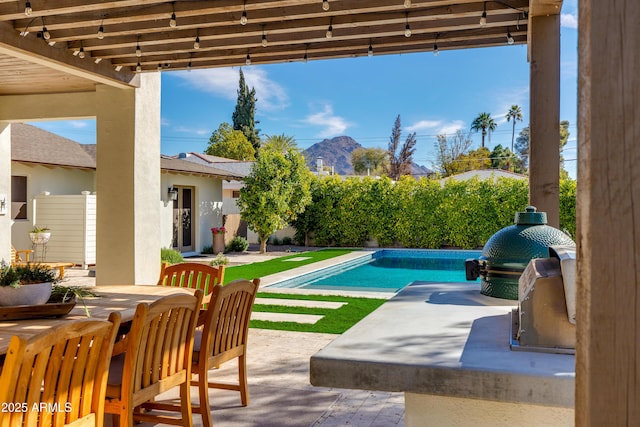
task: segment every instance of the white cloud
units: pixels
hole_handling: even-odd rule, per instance
[[[407,127],[406,130],[409,132],[419,132],[435,128],[442,125],[442,121],[438,120],[421,120]]]
[[[316,136],[325,138],[343,135],[350,124],[344,118],[334,115],[333,109],[330,104],[324,104],[322,111],[308,115],[303,121],[305,123],[310,125],[322,127],[323,129]]]
[[[208,135],[211,133],[211,130],[205,129],[199,129],[182,126],[179,126],[172,129],[176,132],[184,133],[193,134],[201,136]]]
[[[216,69],[202,69],[194,70],[190,72],[182,71],[174,73],[175,76],[187,82],[188,85],[199,90],[234,101],[237,97],[237,92],[239,76],[239,69],[235,68],[218,68]],[[255,88],[257,101],[256,106],[257,111],[271,111],[285,108],[289,103],[288,96],[284,87],[269,78],[266,71],[255,67],[243,70],[247,86]]]
[[[91,122],[86,120],[82,121],[74,120],[73,121],[69,121],[68,124],[72,127],[78,129],[83,129],[88,127]]]
[[[456,131],[465,127],[465,122],[461,120],[455,120],[448,123],[445,123],[438,131],[438,135],[442,134],[449,135],[454,134]]]
[[[577,15],[568,13],[564,13],[562,14],[561,15],[561,26],[567,28],[577,29],[578,27],[578,22]]]

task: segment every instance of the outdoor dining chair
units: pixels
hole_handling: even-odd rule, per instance
[[[249,402],[249,397],[246,366],[246,356],[249,322],[260,279],[249,280],[239,279],[222,286],[216,284],[211,294],[211,301],[205,313],[204,319],[204,326],[196,330],[193,356],[192,375],[198,375],[197,380],[192,380],[190,385],[199,387],[199,405],[193,405],[193,412],[199,413],[202,417],[204,427],[210,427],[212,423],[209,400],[208,388],[217,388],[240,392],[242,405],[246,406]],[[238,358],[238,369],[239,379],[238,384],[232,384],[209,381],[208,371],[213,368],[217,368],[223,363]],[[164,409],[179,410],[179,406],[175,405]]]
[[[151,304],[142,303],[138,305],[129,332],[114,347],[106,393],[105,413],[114,414],[114,425],[133,427],[134,420],[188,426],[192,426],[192,412],[190,394],[191,363],[195,325],[203,295],[202,290],[196,290],[194,295],[184,294],[166,296]],[[161,409],[161,403],[153,402],[156,396],[177,386],[180,386],[180,417],[170,417],[145,410]]]
[[[204,293],[203,304],[209,301],[211,292],[215,285],[223,283],[225,269],[224,265],[215,267],[199,263],[191,263],[187,262],[170,265],[163,263],[159,280],[157,285],[182,287],[194,289],[201,289]]]
[[[27,426],[58,427],[103,427],[105,394],[109,364],[120,319],[119,313],[111,313],[109,321],[91,320],[70,321],[27,339],[15,335],[11,339],[0,377],[0,400],[3,406],[0,416],[0,427]]]

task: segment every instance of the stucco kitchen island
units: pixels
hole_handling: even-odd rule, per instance
[[[310,378],[313,385],[326,387],[401,392],[405,392],[405,426],[569,426],[574,424],[574,409],[575,359],[572,355],[510,350],[510,312],[518,302],[488,297],[480,294],[480,285],[476,283],[447,283],[415,282],[313,356],[310,361]]]

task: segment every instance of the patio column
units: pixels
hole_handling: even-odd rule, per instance
[[[159,278],[160,260],[160,151],[160,73],[146,73],[141,75],[140,88],[123,89],[102,85],[96,88],[97,122],[97,171],[96,175],[97,207],[96,283],[100,285],[121,284],[155,284]]]
[[[578,248],[577,269],[578,303],[577,308],[576,399],[575,409],[577,426],[640,426],[640,343],[640,178],[640,76],[638,72],[640,61],[640,32],[636,29],[640,16],[640,3],[623,0],[584,0],[579,2],[579,56],[578,167],[577,242]]]
[[[530,36],[530,116],[529,171],[529,203],[547,214],[548,224],[559,228],[559,174],[560,164],[559,143],[560,77],[560,15],[531,16],[529,20]]]
[[[0,261],[4,260],[5,262],[10,263],[11,227],[11,134],[11,127],[9,123],[5,122],[0,122],[0,204],[5,197],[6,206],[6,210],[4,214],[0,213]]]

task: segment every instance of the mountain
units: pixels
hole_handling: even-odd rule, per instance
[[[317,159],[321,157],[325,166],[334,168],[335,173],[342,175],[353,175],[354,171],[351,162],[351,152],[363,146],[348,136],[341,136],[330,139],[325,139],[322,141],[314,144],[307,149],[303,151],[308,166],[312,171],[316,171]]]
[[[355,174],[351,161],[351,153],[358,148],[362,148],[362,145],[349,136],[339,136],[316,143],[303,151],[308,167],[313,171],[317,170],[317,161],[320,157],[325,167],[333,167],[335,172],[342,176]],[[423,166],[412,163],[412,174],[417,177],[430,175],[434,172]]]

